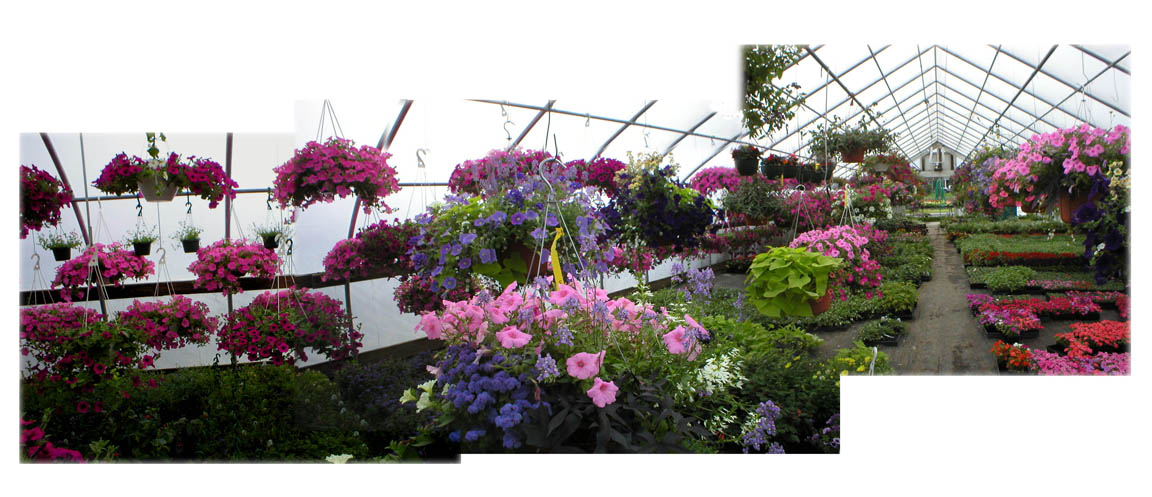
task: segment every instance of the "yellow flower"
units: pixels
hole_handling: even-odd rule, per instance
[[[858,373],[859,372],[862,372],[866,370],[865,365],[862,364],[862,365],[857,368]]]
[[[784,368],[786,369],[790,368],[791,362],[789,362],[785,364]]]

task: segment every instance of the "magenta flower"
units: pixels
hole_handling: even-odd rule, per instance
[[[599,373],[605,351],[602,351],[598,354],[593,354],[582,352],[576,354],[572,356],[566,361],[567,371],[569,375],[578,379],[588,379],[594,377]]]
[[[613,382],[604,382],[600,377],[595,377],[593,386],[587,391],[587,394],[598,408],[603,408],[615,402],[618,388]]]

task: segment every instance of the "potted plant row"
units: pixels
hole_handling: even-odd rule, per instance
[[[898,346],[900,342],[906,334],[907,330],[906,326],[900,319],[887,316],[883,316],[878,320],[870,322],[864,325],[859,332],[857,338],[863,342],[866,346]]]

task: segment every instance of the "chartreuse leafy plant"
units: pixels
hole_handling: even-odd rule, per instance
[[[790,316],[812,316],[809,301],[820,298],[826,293],[829,273],[841,266],[841,259],[810,252],[801,248],[776,247],[766,253],[757,255],[750,266],[746,286],[749,299],[760,313],[772,317],[778,317],[782,314]]]

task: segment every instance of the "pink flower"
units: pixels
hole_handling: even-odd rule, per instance
[[[670,353],[678,355],[684,353],[687,349],[685,342],[688,340],[683,326],[677,326],[675,329],[663,335],[663,339]]]
[[[425,332],[428,338],[432,340],[438,340],[442,339],[442,334],[443,324],[434,312],[424,313],[416,330]]]
[[[523,347],[531,340],[532,336],[518,330],[515,326],[508,326],[496,333],[496,336],[502,346],[510,349]]]
[[[593,354],[582,352],[576,354],[572,356],[566,361],[567,371],[569,375],[578,379],[588,379],[596,376],[599,372],[605,353],[603,350],[598,354]]]
[[[594,380],[594,385],[587,392],[587,394],[598,408],[603,408],[615,402],[618,388],[613,382],[605,382],[597,376]]]
[[[567,285],[560,285],[558,290],[552,292],[548,300],[554,305],[562,307],[569,298],[575,298],[580,299],[578,292],[573,288]]]

